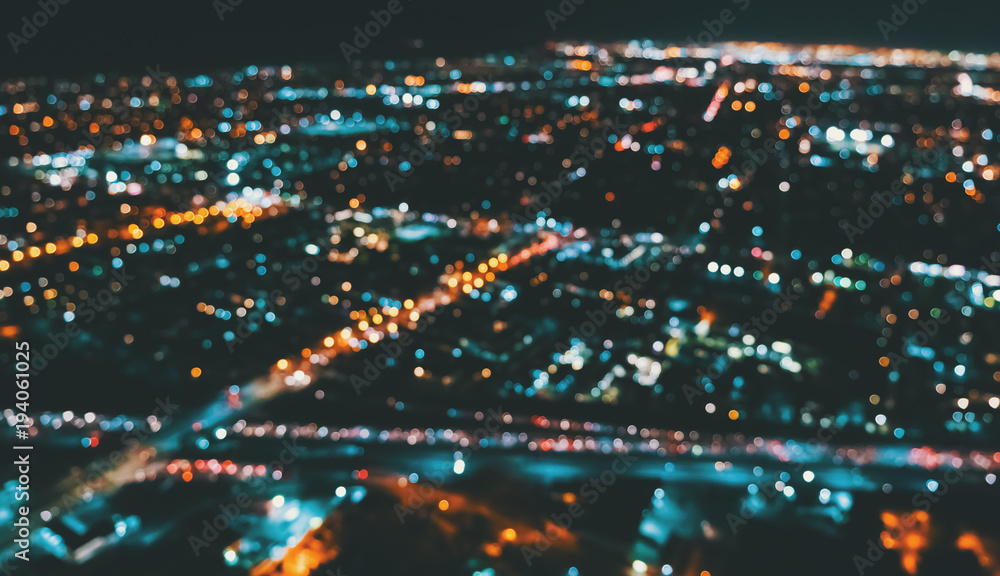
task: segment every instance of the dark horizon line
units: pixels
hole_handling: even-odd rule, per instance
[[[478,46],[462,56],[458,45],[430,52],[428,47],[386,48],[369,47],[367,58],[357,58],[363,65],[390,60],[395,61],[430,59],[438,57],[450,57],[464,60],[482,58],[488,55],[502,53],[522,53],[545,49],[546,44],[564,42],[601,45],[651,41],[658,46],[670,45],[685,47],[697,46],[710,47],[725,44],[778,44],[801,48],[817,46],[853,46],[862,51],[895,50],[915,50],[936,52],[947,54],[952,51],[987,55],[1000,54],[1000,49],[991,52],[965,47],[942,48],[938,46],[858,44],[850,40],[835,42],[826,41],[810,42],[768,39],[721,39],[705,44],[689,43],[690,35],[682,39],[668,40],[647,36],[606,40],[581,39],[568,36],[521,44],[513,43],[507,47],[484,48]],[[0,79],[5,81],[38,79],[61,80],[77,80],[81,75],[92,76],[100,74],[118,77],[129,77],[145,75],[147,67],[170,67],[165,71],[171,74],[180,73],[187,75],[212,75],[253,65],[258,67],[303,66],[332,69],[341,68],[349,74],[352,66],[342,59],[338,48],[336,55],[322,60],[310,56],[295,60],[277,57],[273,60],[261,62],[249,57],[239,62],[235,59],[217,59],[209,62],[203,57],[191,55],[178,58],[161,58],[159,62],[141,64],[137,62],[120,63],[103,68],[92,68],[85,70],[75,67],[78,72],[55,71],[36,73],[17,72],[7,73]],[[162,61],[175,61],[166,66]],[[190,62],[185,64],[175,63],[182,60]]]

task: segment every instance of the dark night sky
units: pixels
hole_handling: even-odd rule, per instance
[[[720,39],[859,44],[992,51],[1000,50],[1000,37],[995,29],[1000,11],[999,2],[978,0],[907,0],[920,8],[885,42],[876,21],[891,18],[893,2],[902,6],[902,0],[844,0],[836,2],[772,0],[634,1],[584,0],[554,32],[545,17],[546,9],[558,10],[560,0],[513,0],[502,2],[439,0],[399,0],[404,8],[363,52],[361,58],[387,56],[399,59],[412,53],[412,40],[423,39],[425,55],[465,55],[500,49],[539,45],[547,39],[621,40],[639,37],[680,41],[704,30],[703,20],[717,19],[722,8],[735,9],[736,21],[724,27]],[[165,2],[110,0],[70,0],[15,56],[7,34],[21,29],[21,18],[39,10],[38,0],[10,0],[5,3],[0,76],[140,71],[147,65],[160,64],[165,71],[210,71],[221,66],[307,62],[344,62],[339,43],[354,38],[353,28],[370,20],[369,10],[385,8],[389,0],[349,3],[338,0],[244,0],[220,21],[212,0],[170,0]]]

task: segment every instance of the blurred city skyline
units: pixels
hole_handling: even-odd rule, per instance
[[[813,576],[1000,576],[1000,533],[989,505],[1000,471],[1000,54],[992,44],[998,8],[930,0],[802,5],[764,0],[631,4],[578,0],[485,4],[383,0],[352,4],[223,0],[161,4],[35,0],[11,8],[0,78],[0,361],[12,385],[2,412],[12,452],[0,501],[0,572],[68,576],[119,574],[210,576],[733,576],[801,573]]]

